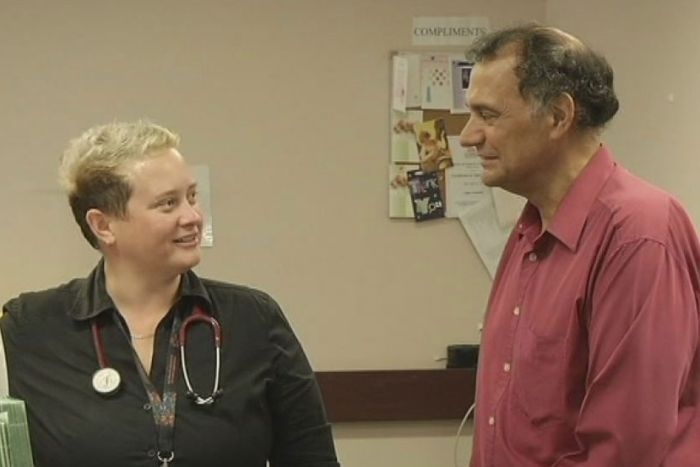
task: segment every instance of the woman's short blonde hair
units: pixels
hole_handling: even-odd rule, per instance
[[[180,137],[166,128],[146,120],[140,120],[135,122],[116,122],[92,127],[70,142],[62,156],[59,172],[60,181],[67,194],[74,217],[87,241],[95,248],[99,248],[98,242],[86,220],[88,210],[97,209],[107,214],[125,217],[127,212],[127,204],[132,192],[132,186],[125,169],[128,164],[141,160],[161,151],[179,147]]]

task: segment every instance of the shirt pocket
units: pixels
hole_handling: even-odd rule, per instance
[[[534,426],[543,426],[566,421],[566,385],[563,380],[566,373],[565,342],[562,338],[547,336],[539,336],[526,326],[521,326],[519,330],[519,337],[515,354],[513,381],[512,389],[517,406],[527,417]]]

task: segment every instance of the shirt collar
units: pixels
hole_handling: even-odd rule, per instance
[[[105,311],[117,309],[106,289],[106,280],[104,270],[104,259],[102,259],[92,271],[89,276],[82,281],[77,293],[75,301],[69,312],[74,319],[81,321],[91,319]],[[192,303],[200,305],[206,312],[213,313],[212,301],[201,279],[192,271],[188,270],[182,277],[179,295],[180,302],[187,298]]]
[[[602,144],[598,151],[576,179],[565,196],[557,210],[548,231],[572,251],[576,250],[588,215],[602,188],[615,169],[617,165],[610,150]]]
[[[526,235],[531,243],[534,243],[536,239],[540,236],[541,222],[539,212],[535,206],[528,201],[524,207],[517,225],[516,226],[516,230],[520,238]]]

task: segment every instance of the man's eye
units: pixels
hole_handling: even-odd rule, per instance
[[[492,121],[496,119],[498,115],[492,112],[481,112],[481,115],[480,115],[482,119],[483,120],[487,122]]]
[[[198,193],[197,191],[193,191],[188,194],[188,201],[190,204],[194,204],[197,202],[198,198]]]

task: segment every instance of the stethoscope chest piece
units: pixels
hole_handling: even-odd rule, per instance
[[[98,393],[104,396],[111,396],[117,392],[121,384],[121,378],[119,373],[114,368],[108,367],[104,367],[99,369],[93,374],[92,383],[94,390]]]

